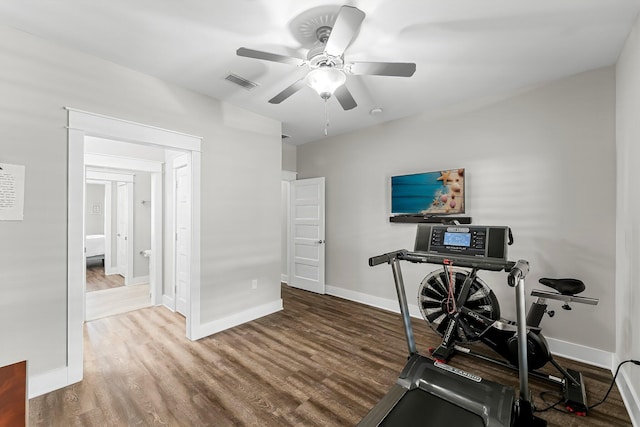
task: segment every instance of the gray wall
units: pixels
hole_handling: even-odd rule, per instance
[[[27,358],[31,377],[66,366],[67,356],[67,146],[67,106],[203,137],[202,158],[201,323],[207,322],[280,299],[281,133],[280,123],[125,68],[6,27],[0,26],[0,148],[3,162],[26,166],[25,219],[20,222],[0,222],[0,235],[6,244],[0,245],[0,366]],[[260,280],[258,290],[250,290],[253,278]]]
[[[90,235],[105,234],[105,229],[104,222],[105,218],[105,214],[104,210],[105,206],[105,188],[104,184],[86,184],[85,203],[85,234]]]
[[[296,162],[297,164],[297,146],[285,143],[282,143],[282,169],[285,170],[295,172],[297,167]]]
[[[134,206],[133,210],[134,218],[134,236],[133,273],[134,279],[140,277],[149,276],[149,259],[141,255],[140,252],[151,248],[151,173],[146,173],[136,172],[134,186]]]
[[[616,254],[616,315],[617,333],[616,358],[620,361],[631,358],[640,359],[640,271],[640,201],[638,189],[638,171],[640,167],[640,121],[639,117],[640,107],[640,17],[627,41],[616,68],[617,88],[616,92],[617,174],[617,231]],[[640,422],[640,400],[640,368],[627,364],[622,370],[622,375],[627,377],[627,383],[636,398],[636,407],[629,410],[635,412],[635,421]]]
[[[612,67],[574,76],[470,112],[434,119],[426,115],[418,115],[323,141],[297,146],[299,178],[326,176],[326,285],[370,296],[396,300],[391,275],[387,268],[368,268],[367,257],[401,248],[412,248],[416,225],[389,223],[391,175],[465,167],[466,171],[467,212],[476,224],[512,226],[516,242],[510,249],[510,259],[529,259],[532,268],[528,282],[532,287],[540,277],[578,277],[586,282],[589,296],[601,299],[598,308],[576,305],[573,311],[556,310],[556,318],[544,322],[545,336],[612,352],[614,348],[615,210],[615,75]],[[512,290],[506,286],[504,273],[482,273],[498,296],[504,317],[515,318]],[[436,266],[407,265],[405,271],[405,283],[412,302],[421,278]]]

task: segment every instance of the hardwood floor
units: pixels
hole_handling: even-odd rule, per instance
[[[322,296],[282,286],[285,310],[195,342],[186,339],[184,318],[161,307],[153,307],[91,322],[85,325],[85,374],[82,382],[31,400],[29,406],[31,426],[125,426],[129,425],[208,426],[353,426],[377,403],[395,381],[406,360],[406,345],[399,315],[329,296]],[[551,410],[540,415],[552,426],[627,426],[632,425],[615,387],[607,401],[583,418]],[[582,370],[591,403],[598,401],[607,389],[612,377],[609,371],[559,359],[560,364]],[[517,374],[457,355],[450,364],[502,383],[517,386]],[[440,339],[423,321],[412,319],[418,346],[423,354]],[[545,406],[537,395],[550,386],[532,379],[531,386],[538,406]]]
[[[127,312],[151,306],[150,288],[149,284],[134,285],[125,286],[86,293],[86,321],[91,321],[97,319]]]
[[[145,284],[125,286],[123,277],[117,274],[105,276],[103,264],[98,262],[87,265],[86,284],[86,311],[85,320],[89,321],[151,306],[151,302],[149,284]]]
[[[99,290],[111,289],[124,286],[124,278],[117,274],[109,275],[105,275],[104,266],[100,263],[88,263],[86,270],[86,292],[101,291]]]

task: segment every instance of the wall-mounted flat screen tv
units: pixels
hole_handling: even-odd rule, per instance
[[[391,215],[449,215],[465,213],[465,168],[396,176],[391,177],[391,194],[392,198],[391,209]]]

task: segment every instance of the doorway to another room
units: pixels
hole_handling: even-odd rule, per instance
[[[149,172],[112,170],[87,167],[87,183],[85,189],[86,277],[85,312],[85,320],[89,321],[151,306],[150,269],[151,236],[152,230],[151,206],[153,202],[151,190],[151,176]]]
[[[125,120],[65,107],[68,113],[68,269],[67,367],[65,374],[65,384],[71,384],[83,379],[83,324],[85,320],[85,286],[86,275],[84,203],[87,174],[86,164],[101,168],[118,168],[126,170],[148,170],[144,167],[156,167],[158,163],[132,158],[132,152],[146,151],[153,148],[187,154],[191,166],[190,183],[191,223],[189,245],[189,282],[187,291],[186,338],[196,339],[202,336],[200,320],[200,202],[201,145],[202,138]],[[157,203],[151,203],[152,230],[149,263],[149,276],[151,304],[175,307],[175,295],[171,293],[174,283],[166,284],[173,275],[173,247],[168,243],[176,239],[166,237],[167,244],[163,244],[163,236],[173,236],[173,213],[165,207],[164,200],[169,200],[163,192],[169,192],[163,177],[173,170],[169,167],[165,171],[160,163],[160,169],[151,169],[151,190]],[[111,151],[102,155],[95,155],[85,149],[93,143],[103,139]],[[105,263],[110,252],[105,246]],[[119,144],[127,144],[126,150],[120,151],[123,147]],[[106,262],[105,274],[109,266]],[[169,160],[163,157],[163,163]]]

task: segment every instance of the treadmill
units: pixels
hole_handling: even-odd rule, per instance
[[[524,305],[524,278],[528,271],[528,261],[521,260],[516,263],[507,261],[507,239],[509,235],[509,227],[455,226],[444,226],[420,224],[417,232],[415,251],[399,250],[370,258],[369,265],[374,266],[384,263],[391,264],[409,353],[409,358],[397,381],[377,405],[358,423],[356,427],[397,426],[405,427],[434,426],[503,427],[520,426],[547,426],[545,421],[533,416],[527,373],[526,342],[519,342],[520,358],[520,395],[517,400],[513,388],[505,386],[421,355],[417,351],[409,313],[400,262],[444,264],[452,262],[457,266],[478,267],[495,271],[503,270],[509,273],[509,286],[516,286],[519,336],[526,336],[526,325]]]

